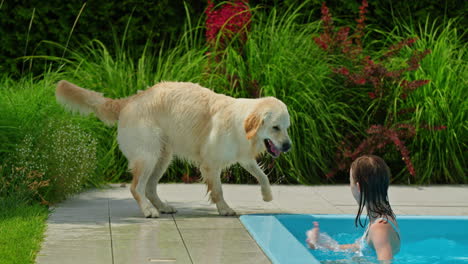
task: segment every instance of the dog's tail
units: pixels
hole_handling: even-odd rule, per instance
[[[58,82],[56,90],[56,97],[57,101],[71,111],[78,112],[84,115],[87,115],[94,112],[96,116],[107,125],[113,125],[118,121],[120,112],[126,105],[128,100],[126,99],[112,99],[104,97],[101,93],[96,92],[82,88],[65,80],[62,80]]]

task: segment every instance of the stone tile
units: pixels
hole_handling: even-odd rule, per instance
[[[299,200],[295,199],[284,199],[286,200],[277,201],[281,208],[284,212],[288,212],[300,210],[314,211],[318,211],[323,212],[329,209],[329,213],[338,212],[338,211],[335,206],[325,201],[320,202],[314,201],[300,202]]]
[[[111,245],[110,238],[106,241],[98,240],[47,240],[43,243],[41,252],[38,255],[36,259],[36,263],[41,264],[85,263],[98,264],[112,263]]]
[[[163,220],[153,219],[154,221],[150,223],[117,224],[112,224],[112,240],[134,240],[157,241],[181,241],[180,235],[178,231],[174,221],[169,221]]]
[[[208,217],[205,216],[201,217],[197,217],[177,219],[176,220],[177,225],[180,230],[193,229],[224,229],[235,228],[233,229],[243,228],[243,225],[237,217],[228,217],[218,216]]]
[[[169,202],[170,205],[173,202],[191,202],[208,200],[206,194],[206,186],[203,184],[159,184],[157,188],[158,188],[158,193],[162,201]]]
[[[284,209],[284,213],[293,214],[339,214],[344,213],[336,207],[324,207],[318,206],[314,208],[296,208]]]
[[[46,241],[50,239],[57,240],[100,240],[109,241],[111,237],[109,227],[107,223],[107,225],[97,224],[75,224],[66,223],[62,224],[48,224],[45,234]]]
[[[227,184],[223,184],[223,192],[225,200],[230,203],[241,201],[256,202],[263,202],[260,185],[243,185]]]
[[[200,253],[196,252],[192,255],[193,263],[200,264],[234,264],[232,263],[241,264],[253,264],[251,263],[260,264],[269,264],[271,263],[267,256],[260,252],[241,252],[243,253],[234,252],[231,254],[223,255],[225,254],[218,255],[200,251]]]
[[[241,260],[244,264],[248,255],[253,259],[257,260],[261,263],[269,263],[267,258],[263,253],[254,240],[247,234],[243,235],[245,233],[235,235],[235,229],[219,229],[211,231],[207,233],[205,228],[203,231],[204,236],[190,236],[186,238],[185,231],[181,232],[194,263],[238,263],[236,262],[229,262],[227,261]],[[249,262],[253,264],[258,262]]]
[[[467,187],[462,185],[463,186],[432,186],[422,187],[402,186],[394,187],[389,189],[389,197],[392,205],[419,206],[468,206],[468,194]]]
[[[230,203],[231,208],[236,211],[238,215],[246,214],[265,213],[283,213],[284,211],[278,204],[278,203],[274,201],[268,202],[257,202],[241,201],[238,201]]]
[[[334,205],[355,205],[356,203],[355,199],[354,198],[351,193],[351,191],[349,185],[332,185],[330,186],[314,186],[313,188],[317,193],[319,195],[325,200],[330,203]]]
[[[230,241],[252,241],[252,239],[247,231],[242,227],[237,228],[208,229],[207,228],[201,229],[196,229],[192,228],[188,229],[180,229],[182,237],[185,241],[189,243],[194,241],[205,240]]]
[[[147,240],[142,238],[138,240],[117,240],[113,241],[114,263],[117,264],[126,264],[133,263],[137,264],[152,263],[171,263],[190,264],[191,262],[182,240],[175,241],[160,239],[151,239]]]
[[[278,194],[278,198],[272,202],[276,203],[280,207],[283,212],[288,213],[339,213],[339,210],[331,203],[325,199],[311,188],[297,188],[293,187],[291,188],[283,188]]]
[[[418,207],[412,206],[400,206],[399,205],[398,210],[402,211],[405,215],[451,215],[459,216],[468,215],[468,207],[443,206],[416,206]]]

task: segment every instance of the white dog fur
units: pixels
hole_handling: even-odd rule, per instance
[[[224,200],[220,176],[223,169],[238,163],[258,180],[264,201],[271,201],[272,197],[269,180],[257,163],[256,158],[265,151],[276,157],[290,149],[291,143],[287,130],[290,125],[290,120],[286,105],[276,98],[270,97],[255,99],[237,99],[214,92],[197,84],[184,82],[163,82],[127,98],[119,99],[106,98],[99,93],[81,88],[69,82],[62,80],[57,85],[56,100],[71,110],[84,114],[95,113],[98,118],[109,125],[118,122],[118,144],[129,163],[129,168],[133,175],[131,191],[145,217],[159,217],[159,213],[173,213],[177,211],[158,197],[156,185],[175,156],[192,162],[200,168],[203,180],[207,185],[211,200],[215,203],[220,215],[236,215]]]

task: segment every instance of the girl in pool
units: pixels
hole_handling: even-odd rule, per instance
[[[366,155],[358,158],[351,164],[350,173],[350,183],[351,191],[359,206],[358,212],[355,219],[355,224],[364,227],[360,217],[365,206],[367,213],[367,217],[366,222],[369,221],[363,236],[353,244],[344,244],[340,245],[331,239],[322,239],[326,236],[321,235],[318,222],[314,222],[314,227],[307,232],[307,242],[310,248],[315,249],[325,249],[338,251],[347,250],[351,250],[359,253],[364,256],[377,256],[378,260],[390,260],[400,251],[400,243],[399,230],[395,215],[389,203],[387,193],[389,185],[390,173],[390,169],[382,158],[372,155]]]

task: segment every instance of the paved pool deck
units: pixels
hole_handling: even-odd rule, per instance
[[[53,208],[47,223],[47,229],[42,247],[35,261],[40,264],[83,264],[136,264],[155,263],[214,264],[271,263],[267,257],[244,228],[238,217],[220,217],[214,204],[210,204],[206,195],[206,187],[201,184],[159,184],[158,189],[161,199],[167,201],[179,211],[175,214],[161,215],[161,218],[149,219],[143,217],[127,186],[111,185],[107,188],[87,191],[71,198]],[[355,214],[357,207],[347,185],[319,186],[294,186],[272,185],[273,202],[263,202],[259,185],[237,185],[223,184],[225,201],[240,215],[258,213],[331,214]],[[389,195],[392,206],[397,215],[468,215],[468,184],[455,186],[391,186]]]

